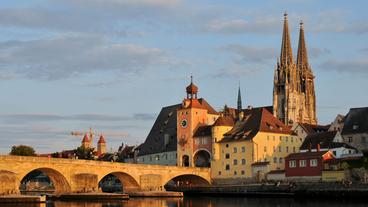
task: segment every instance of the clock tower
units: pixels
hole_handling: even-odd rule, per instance
[[[208,114],[208,106],[204,105],[205,100],[197,98],[198,88],[193,82],[193,77],[191,77],[191,81],[190,85],[186,87],[186,91],[187,95],[184,99],[181,106],[177,111],[177,166],[193,167],[195,166],[194,161],[194,155],[198,150],[198,143],[196,144],[193,138],[195,132],[199,127],[204,126],[212,125],[218,116]]]

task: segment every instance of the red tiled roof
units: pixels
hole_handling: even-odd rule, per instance
[[[234,126],[235,122],[233,117],[229,116],[221,116],[215,121],[214,126]]]
[[[99,144],[102,143],[106,143],[105,139],[104,139],[103,135],[101,135],[98,142]]]
[[[89,142],[89,138],[87,134],[85,134],[83,138],[82,143]]]
[[[228,132],[224,134],[224,138],[219,142],[238,141],[236,140],[252,139],[259,132],[281,133],[282,134],[292,134],[291,128],[283,123],[272,115],[266,108],[254,108],[245,110],[245,112],[243,120],[236,122],[234,127]]]

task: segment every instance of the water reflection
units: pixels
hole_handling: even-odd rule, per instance
[[[364,201],[351,200],[347,201],[335,199],[337,200],[306,199],[304,200],[288,198],[255,198],[233,197],[187,197],[183,198],[132,198],[126,201],[114,202],[64,202],[60,201],[50,202],[46,204],[0,204],[1,207],[240,207],[244,206],[251,207],[308,207],[324,206],[329,207],[338,207],[342,206],[353,207],[360,207],[367,206],[368,202]]]

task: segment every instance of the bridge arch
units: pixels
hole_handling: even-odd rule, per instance
[[[121,172],[115,171],[117,172],[112,172],[105,174],[99,179],[98,183],[100,183],[103,179],[109,175],[113,175],[114,176],[121,182],[122,186],[122,192],[136,191],[140,189],[140,186],[136,179],[132,176],[127,173],[123,172]]]
[[[210,167],[210,165],[211,153],[206,149],[202,148],[195,151],[193,158],[194,167]]]
[[[211,181],[201,176],[192,174],[181,174],[183,175],[178,175],[173,177],[165,182],[164,183],[165,188],[167,189],[171,187],[190,187],[209,186]]]
[[[70,184],[67,179],[62,173],[57,170],[50,168],[46,168],[42,167],[40,168],[36,168],[29,171],[24,174],[21,178],[19,184],[19,188],[21,183],[30,173],[37,171],[39,171],[43,173],[49,178],[53,185],[55,189],[54,195],[55,194],[71,192],[71,189]]]

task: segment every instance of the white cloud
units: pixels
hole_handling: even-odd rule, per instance
[[[45,39],[29,41],[0,42],[0,70],[3,72],[14,72],[33,79],[45,79],[49,80],[65,78],[95,71],[116,71],[126,73],[138,73],[149,68],[170,64],[168,55],[159,48],[150,48],[132,44],[112,43],[98,36],[81,36],[65,35],[50,39]]]

